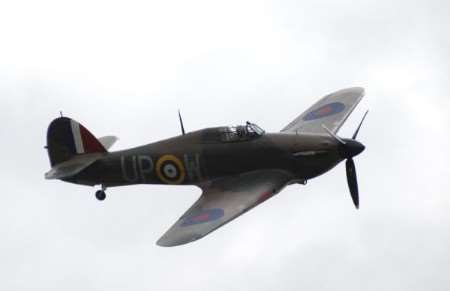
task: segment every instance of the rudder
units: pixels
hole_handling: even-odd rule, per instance
[[[48,127],[47,136],[47,148],[51,165],[52,167],[57,164],[64,162],[79,154],[92,153],[97,153],[108,152],[97,138],[82,125],[75,120],[65,117],[60,117],[52,121]]]

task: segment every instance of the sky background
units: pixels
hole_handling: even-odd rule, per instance
[[[9,290],[373,290],[448,290],[450,286],[450,172],[449,168],[450,52],[449,1],[353,1],[244,1],[21,1],[0,1],[0,149],[2,153],[0,220],[0,290]],[[176,109],[182,110],[187,130],[253,121],[269,131],[278,131],[321,97],[331,92],[350,86],[366,87],[366,96],[339,133],[343,137],[351,136],[366,108],[370,113],[358,137],[368,148],[355,159],[360,185],[361,210],[355,211],[348,192],[343,164],[304,186],[296,185],[286,188],[281,194],[203,239],[181,247],[161,248],[154,243],[199,196],[200,190],[194,187],[147,186],[143,185],[109,189],[107,200],[101,203],[94,199],[94,188],[44,180],[44,173],[50,169],[45,149],[47,124],[61,111],[82,123],[97,136],[113,134],[121,138],[113,149],[124,149],[180,134]]]

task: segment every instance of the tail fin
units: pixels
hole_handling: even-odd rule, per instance
[[[64,162],[79,154],[92,153],[103,153],[107,151],[100,141],[82,125],[76,121],[66,117],[61,117],[52,121],[48,127],[47,136],[47,148],[51,165],[52,167],[57,164]]]

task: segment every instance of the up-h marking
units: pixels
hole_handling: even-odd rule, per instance
[[[183,160],[171,154],[166,154],[156,158],[149,155],[122,155],[120,158],[122,178],[129,183],[141,183],[156,182],[155,179],[156,179],[166,184],[182,184],[186,178],[193,182],[197,182],[202,180],[202,176],[200,162],[200,154],[197,153],[193,154],[183,154],[184,159]]]

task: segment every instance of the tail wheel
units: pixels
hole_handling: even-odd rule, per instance
[[[97,190],[99,191],[96,191],[95,196],[97,200],[101,201],[105,200],[106,196],[106,195],[105,191],[101,190]]]

